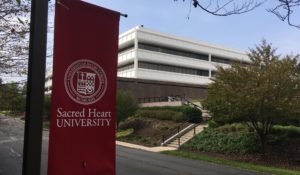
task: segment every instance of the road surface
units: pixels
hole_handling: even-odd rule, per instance
[[[155,153],[139,150],[117,146],[117,175],[260,175],[263,173],[258,173],[235,169],[230,167],[192,160]],[[18,119],[7,118],[0,115],[0,175],[21,175],[22,169],[22,159],[23,137],[24,122]],[[48,132],[44,130],[43,135],[42,162],[41,175],[46,175],[47,169]]]

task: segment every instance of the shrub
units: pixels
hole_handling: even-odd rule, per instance
[[[134,129],[134,131],[140,130],[140,129],[145,127],[147,124],[147,122],[143,120],[135,118],[131,119],[129,119],[121,123],[119,127],[120,130],[133,129]]]
[[[198,123],[202,121],[202,113],[199,109],[186,106],[175,107],[169,106],[165,106],[163,107],[154,107],[140,108],[137,112],[135,116],[135,117],[146,118],[153,118],[161,120],[171,120],[177,122],[185,122]]]
[[[141,109],[139,110],[138,110],[135,116],[135,117],[142,118],[152,118],[162,120],[172,120],[176,122],[180,122],[184,121],[184,117],[182,113],[166,109],[156,109],[158,110],[150,109]]]
[[[231,125],[230,124],[226,124],[217,128],[216,129],[217,131],[224,132],[230,132],[231,130]]]
[[[208,123],[209,128],[215,128],[219,127],[219,124],[212,119],[213,120],[209,120]]]
[[[276,145],[285,144],[289,141],[289,137],[288,139],[285,135],[278,135],[270,134],[268,137],[267,143],[270,145]]]
[[[187,106],[183,105],[184,106],[163,106],[147,107],[143,107],[139,109],[143,110],[169,110],[177,112],[183,112]]]
[[[202,151],[215,152],[229,154],[242,154],[255,153],[259,151],[261,147],[257,136],[255,133],[249,132],[244,131],[239,133],[225,133],[209,128],[207,128],[202,132],[197,135],[181,147],[184,149]]]
[[[271,132],[271,136],[272,134],[271,138],[276,140],[275,136],[276,137],[279,139],[281,138],[285,138],[287,139],[300,137],[300,127],[292,126],[284,126],[276,125],[272,128]]]
[[[188,122],[195,123],[200,123],[202,120],[202,113],[199,109],[190,107],[186,107],[183,112],[184,117],[186,118]]]
[[[287,118],[280,119],[276,120],[275,126],[276,125],[291,126],[289,125],[300,127],[300,118],[298,114],[296,115],[287,117]]]
[[[132,93],[129,91],[121,91],[121,90],[117,92],[116,107],[116,111],[117,127],[118,127],[120,122],[126,119],[130,116],[134,114],[137,109],[137,103],[134,98]]]
[[[216,129],[217,131],[226,132],[234,132],[247,131],[251,132],[254,131],[250,129],[246,124],[238,123],[234,123],[232,124],[226,124],[222,126],[220,126],[217,128]]]
[[[43,105],[44,110],[43,108],[44,117],[46,120],[50,120],[51,112],[51,96],[49,95],[45,95],[44,98],[44,107]]]
[[[179,113],[175,113],[172,117],[172,120],[176,122],[185,122],[185,118],[184,118],[183,114],[178,112]]]

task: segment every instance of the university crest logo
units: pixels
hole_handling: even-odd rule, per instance
[[[68,67],[65,73],[64,80],[65,89],[70,98],[74,101],[80,104],[87,105],[92,104],[96,102],[102,98],[105,93],[107,86],[107,78],[105,73],[102,68],[98,64],[93,61],[85,59],[81,59],[74,62]]]

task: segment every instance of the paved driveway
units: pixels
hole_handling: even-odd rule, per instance
[[[121,146],[117,146],[117,175],[259,175],[263,173],[258,173],[246,171],[224,166],[182,158],[169,156],[151,152],[138,150]],[[18,119],[11,119],[0,116],[0,175],[21,175],[22,161],[23,137],[24,122]],[[42,160],[41,175],[47,175],[47,161],[48,139],[48,131],[43,131],[43,138]]]

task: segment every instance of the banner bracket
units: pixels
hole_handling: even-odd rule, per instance
[[[120,13],[120,16],[127,18],[128,16],[128,14],[126,14]]]

